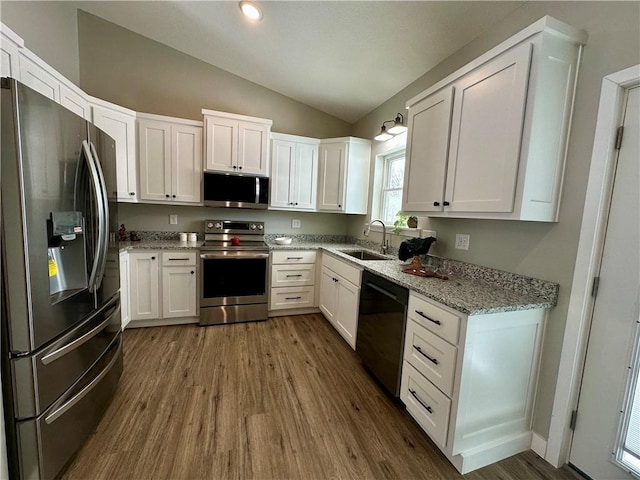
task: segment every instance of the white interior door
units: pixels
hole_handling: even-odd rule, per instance
[[[595,303],[579,400],[577,419],[569,459],[571,464],[594,480],[631,480],[633,475],[613,462],[620,418],[623,400],[631,363],[631,355],[637,341],[638,304],[640,292],[640,139],[640,86],[629,91],[624,119],[624,136],[618,158],[600,270],[599,290]]]

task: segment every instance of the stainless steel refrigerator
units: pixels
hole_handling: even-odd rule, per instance
[[[59,473],[96,427],[114,395],[122,370],[122,345],[119,284],[119,258],[117,246],[109,242],[109,232],[117,231],[117,207],[115,196],[115,142],[87,121],[13,79],[3,78],[1,85],[1,214],[2,292],[1,350],[2,384],[10,477],[25,479],[52,479]]]

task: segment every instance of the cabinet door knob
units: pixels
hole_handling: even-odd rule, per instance
[[[169,194],[165,194],[166,198],[170,198],[170,195]]]
[[[157,257],[153,256],[152,255],[151,260],[155,260],[155,258]]]
[[[296,202],[295,205],[296,207],[298,204],[298,202]]]
[[[190,273],[193,275],[195,272],[192,270]]]
[[[440,206],[440,202],[434,201],[433,204],[433,206]]]
[[[176,195],[174,194],[171,196],[174,198],[176,198]]]
[[[233,168],[234,169],[236,169],[238,167],[234,165]]]
[[[244,167],[240,166],[237,168],[241,170],[241,169]]]
[[[447,201],[444,201],[443,204],[444,206],[448,206],[451,204]]]
[[[337,206],[340,208],[342,208],[342,205],[340,204]]]
[[[129,192],[130,195],[133,196],[135,195],[135,192]]]

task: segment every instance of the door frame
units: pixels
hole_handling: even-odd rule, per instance
[[[544,459],[558,468],[567,462],[573,432],[569,427],[572,411],[576,408],[586,353],[586,348],[594,301],[591,295],[593,280],[600,268],[606,225],[611,198],[617,154],[615,147],[617,129],[621,122],[621,117],[626,90],[640,84],[640,64],[603,77],[590,169],[568,311],[548,437]]]

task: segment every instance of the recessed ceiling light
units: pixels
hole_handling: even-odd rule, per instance
[[[261,21],[263,17],[263,13],[258,5],[250,1],[240,1],[239,6],[243,14],[250,20],[256,22]]]

